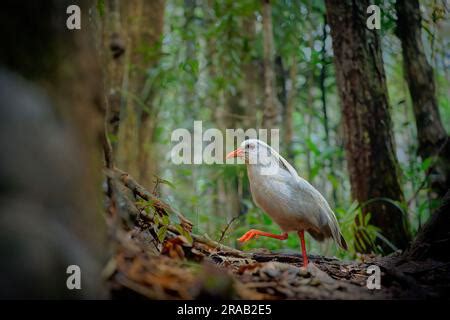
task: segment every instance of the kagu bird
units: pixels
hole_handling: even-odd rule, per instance
[[[257,139],[250,139],[244,141],[238,149],[229,153],[226,158],[237,157],[244,158],[247,168],[251,191],[254,202],[263,210],[280,226],[284,233],[280,235],[273,234],[253,229],[248,231],[238,240],[244,242],[259,236],[264,236],[282,240],[287,240],[289,231],[296,231],[300,236],[304,267],[308,266],[308,258],[306,252],[304,237],[305,230],[315,239],[321,241],[327,238],[333,238],[341,248],[347,249],[347,245],[341,233],[336,217],[324,197],[309,183],[298,175],[296,171],[286,160],[267,144]]]

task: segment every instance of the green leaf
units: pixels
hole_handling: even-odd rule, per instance
[[[306,145],[309,149],[309,150],[313,152],[313,154],[317,156],[320,155],[321,152],[320,151],[314,142],[309,138],[305,140],[306,144]]]
[[[380,232],[376,231],[375,233],[377,238],[378,237],[380,239],[390,247],[393,251],[397,251],[398,249],[395,245],[390,242],[387,238],[383,236]]]
[[[430,167],[432,163],[432,158],[430,157],[428,158],[427,158],[423,161],[422,162],[420,166],[420,169],[424,172],[426,172]]]
[[[181,232],[184,237],[188,240],[189,244],[192,244],[193,243],[193,239],[190,233],[191,232],[189,232],[182,228],[182,232]]]
[[[363,226],[368,226],[369,224],[370,218],[371,220],[371,215],[370,213],[366,213],[365,217],[364,218],[364,222]]]
[[[118,142],[118,138],[116,134],[115,136],[113,133],[107,133],[108,138],[111,143],[115,143]]]
[[[314,166],[311,170],[310,175],[310,179],[314,179],[318,174],[321,169],[322,168],[318,166]]]
[[[168,216],[166,215],[165,214],[162,218],[162,223],[164,226],[168,226],[170,224],[170,220]]]
[[[177,188],[176,187],[175,184],[171,182],[168,180],[160,178],[156,176],[155,177],[157,178],[158,182],[166,185],[173,189]]]
[[[264,214],[263,215],[263,221],[265,225],[271,225],[272,223],[272,221],[268,215]]]
[[[97,3],[97,10],[101,18],[102,16],[103,18],[105,11],[105,0],[98,0]]]
[[[157,236],[159,241],[162,242],[164,241],[167,231],[167,226],[165,226],[161,227],[158,231]]]
[[[157,226],[159,226],[161,224],[160,221],[161,220],[159,215],[155,215],[153,219],[154,220],[154,224]]]
[[[337,188],[339,187],[339,183],[337,178],[333,175],[332,174],[328,174],[328,179],[331,183],[333,187],[333,188]]]

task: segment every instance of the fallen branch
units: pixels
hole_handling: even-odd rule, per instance
[[[191,233],[193,224],[189,220],[176,210],[140,185],[127,173],[119,169],[115,168],[111,170],[104,170],[107,176],[113,179],[118,179],[125,186],[144,200],[151,202],[154,207],[160,208],[167,212],[172,212],[176,214],[180,220],[183,228]],[[221,251],[227,254],[231,254],[239,257],[246,258],[251,257],[251,254],[247,254],[239,250],[227,246],[213,240],[205,236],[191,234],[193,240],[199,243],[202,243],[214,250]],[[177,227],[170,223],[167,227],[169,231],[177,235],[182,235]],[[151,217],[146,216],[146,219],[152,222],[154,221]],[[126,205],[131,206],[129,200]],[[136,212],[138,210],[132,210],[132,212]]]
[[[192,222],[185,217],[179,212],[153,194],[148,191],[138,183],[127,173],[117,168],[111,169],[105,169],[105,173],[108,177],[116,179],[120,181],[135,194],[147,201],[150,201],[155,208],[159,208],[167,212],[175,213],[180,220],[182,227],[186,230],[190,232],[193,226]]]
[[[238,257],[245,258],[251,258],[252,254],[251,253],[247,253],[237,249],[229,247],[204,236],[203,236],[192,234],[192,239],[193,237],[194,241],[202,243],[218,251],[222,251],[224,253],[228,253]]]

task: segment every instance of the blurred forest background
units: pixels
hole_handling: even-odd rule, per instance
[[[279,228],[251,200],[245,166],[229,165],[173,165],[170,160],[171,132],[178,128],[193,129],[194,120],[203,120],[203,128],[280,128],[282,138],[280,144],[281,154],[324,195],[334,209],[351,249],[347,252],[338,251],[333,244],[307,241],[309,252],[355,258],[357,252],[388,253],[405,247],[438,205],[448,186],[448,152],[444,146],[450,126],[449,82],[450,78],[450,24],[448,18],[448,2],[435,0],[415,1],[374,1],[381,8],[381,30],[373,32],[361,30],[369,16],[366,1],[353,5],[358,19],[348,5],[335,2],[282,0],[276,1],[246,0],[241,1],[173,0],[138,1],[99,0],[92,14],[97,27],[108,109],[108,134],[117,167],[128,172],[150,190],[154,190],[194,222],[194,232],[232,246],[238,246],[236,239],[250,227],[276,233]],[[273,249],[290,248],[298,250],[298,237],[290,237],[286,243],[263,238],[244,244],[245,248],[258,247]],[[346,41],[347,34],[360,37],[361,43]],[[361,74],[346,82],[359,67]]]

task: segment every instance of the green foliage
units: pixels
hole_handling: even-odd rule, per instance
[[[97,0],[97,6],[96,4],[97,12],[98,12],[100,17],[103,17],[105,13],[105,0]]]
[[[362,234],[366,241],[366,243],[373,243],[377,235],[378,229],[372,225],[370,225],[370,221],[371,215],[370,213],[363,215],[361,210],[361,206],[355,201],[345,210],[340,208],[336,210],[336,214],[340,225],[342,234],[346,240],[349,249],[348,253],[343,253],[337,254],[341,257],[351,258],[355,258],[356,246],[356,241],[355,234],[358,233]]]

